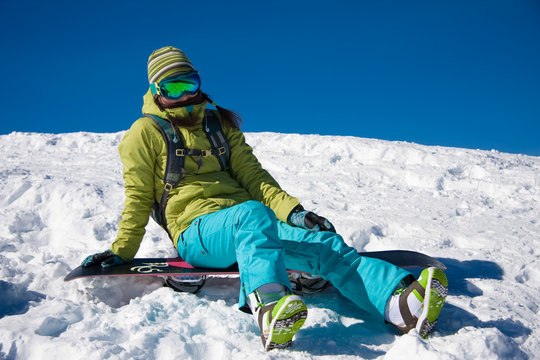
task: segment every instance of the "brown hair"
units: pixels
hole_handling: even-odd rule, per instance
[[[234,128],[238,129],[242,122],[241,116],[237,113],[231,110],[229,110],[218,105],[213,102],[209,95],[201,91],[201,94],[204,99],[214,106],[215,106],[221,116],[224,125]]]

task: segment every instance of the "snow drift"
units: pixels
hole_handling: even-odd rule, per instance
[[[502,153],[426,146],[348,137],[262,133],[245,134],[263,164],[287,191],[301,199],[303,206],[329,218],[349,244],[360,250],[408,249],[421,251],[441,259],[448,266],[449,296],[435,335],[426,341],[413,334],[401,336],[390,326],[374,320],[331,288],[322,293],[304,297],[311,311],[305,326],[289,350],[262,351],[257,326],[250,316],[237,311],[238,280],[234,279],[212,279],[199,295],[176,293],[163,286],[160,278],[127,278],[82,280],[64,283],[62,278],[87,255],[107,248],[114,238],[123,203],[122,171],[116,148],[124,134],[69,133],[61,135],[14,133],[0,137],[1,160],[0,169],[0,359],[195,359],[230,358],[315,359],[330,356],[334,359],[400,359],[529,358],[540,354],[540,249],[539,203],[540,158]],[[166,235],[150,221],[138,257],[176,255]]]

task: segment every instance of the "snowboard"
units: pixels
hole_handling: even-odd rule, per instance
[[[238,267],[235,265],[225,269],[206,268],[194,267],[190,265],[181,258],[135,258],[131,262],[108,268],[103,268],[99,265],[84,268],[79,266],[70,272],[64,279],[64,281],[69,281],[82,278],[103,277],[128,276],[199,276],[203,275],[209,277],[216,276],[239,275]],[[428,255],[414,251],[402,250],[389,250],[387,251],[365,252],[359,252],[359,256],[374,258],[382,260],[403,268],[414,267],[422,268],[429,267],[437,267],[445,271],[446,266],[436,259]],[[289,272],[299,272],[290,269]]]

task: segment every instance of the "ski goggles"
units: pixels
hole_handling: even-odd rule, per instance
[[[150,84],[152,94],[157,94],[172,100],[177,100],[186,95],[194,95],[199,91],[201,82],[198,72],[193,71],[191,72],[172,76],[163,80],[159,83],[154,83]]]

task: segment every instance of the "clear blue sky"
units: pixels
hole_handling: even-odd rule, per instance
[[[147,88],[146,58],[155,49],[169,44],[183,49],[201,73],[204,89],[218,104],[238,111],[244,118],[243,131],[343,135],[415,142],[423,144],[473,148],[540,155],[540,0],[452,0],[260,1],[0,1],[0,32],[2,80],[0,95],[2,111],[0,134],[21,131],[61,133],[77,131],[114,132],[126,129],[141,115],[142,97]]]

